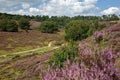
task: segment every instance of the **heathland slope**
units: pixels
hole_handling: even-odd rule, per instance
[[[46,62],[52,55],[52,51],[45,53],[41,55],[31,55],[21,58],[17,58],[14,60],[9,62],[3,63],[0,64],[0,69],[1,67],[0,74],[0,79],[3,80],[7,79],[12,80],[16,79],[17,80],[40,80],[40,76],[39,74],[43,66],[46,67],[45,64],[47,64]],[[113,48],[115,52],[120,52],[120,23],[118,23],[114,25],[106,28],[101,31],[105,33],[104,37],[105,36],[106,38],[105,43],[107,47]],[[88,45],[91,41],[91,37],[88,38],[83,40],[79,43],[85,44],[86,42]]]
[[[30,30],[27,32],[23,31],[19,32],[0,32],[0,53],[7,53],[7,51],[16,52],[22,51],[23,50],[24,52],[24,48],[26,50],[37,48],[40,47],[47,46],[49,42],[54,41],[62,41],[63,39],[63,37],[61,35],[57,34],[41,33],[40,31],[34,30]]]

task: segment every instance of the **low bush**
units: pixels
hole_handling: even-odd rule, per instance
[[[78,53],[78,46],[77,45],[72,43],[73,44],[70,44],[66,46],[64,46],[58,50],[54,51],[54,53],[50,60],[49,59],[49,64],[52,65],[53,64],[61,68],[62,66],[63,68],[63,65],[67,58],[71,60],[73,60],[76,55],[77,57]]]

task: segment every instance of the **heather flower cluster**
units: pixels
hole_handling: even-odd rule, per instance
[[[43,80],[120,80],[120,72],[116,67],[116,62],[119,56],[119,54],[117,53],[113,53],[112,49],[109,49],[105,48],[101,50],[100,50],[98,45],[100,45],[96,43],[93,47],[89,45],[90,46],[84,46],[83,44],[79,44],[79,56],[75,58],[73,62],[70,62],[67,58],[67,60],[63,68],[62,69],[56,68],[58,69],[54,69],[54,67],[49,67],[47,71],[45,72],[43,76]],[[102,36],[102,35],[100,32],[99,34],[95,33],[95,39],[103,37]]]
[[[116,65],[116,61],[119,56],[119,54],[115,53],[113,53],[111,49],[108,49],[106,48],[100,51],[98,47],[97,49],[95,46],[94,50],[90,49],[78,49],[83,51],[80,53],[81,62],[80,65],[81,65],[80,68],[81,68],[81,72],[80,75],[81,73],[80,79],[83,80],[120,80],[120,71],[118,71],[115,65]]]
[[[98,43],[103,39],[103,33],[99,31],[96,31],[94,34],[94,41]]]

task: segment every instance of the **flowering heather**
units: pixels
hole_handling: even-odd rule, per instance
[[[103,33],[99,31],[96,31],[94,34],[94,41],[98,43],[103,39]]]
[[[43,80],[120,80],[120,72],[116,67],[116,60],[118,59],[119,55],[118,53],[113,53],[112,49],[109,49],[105,48],[101,50],[99,48],[99,44],[96,43],[93,47],[89,45],[90,46],[84,46],[83,44],[79,44],[79,56],[75,58],[75,60],[71,63],[67,58],[67,60],[63,68],[61,69],[53,69],[53,67],[49,67],[47,71],[44,73]],[[98,37],[98,38],[102,36],[101,32],[99,35],[97,35],[95,32],[96,37],[95,35],[95,38]]]

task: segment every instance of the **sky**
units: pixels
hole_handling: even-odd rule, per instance
[[[0,12],[3,13],[15,14],[26,15],[41,15],[58,16],[68,16],[85,15],[104,15],[115,14],[119,15],[120,13],[120,0],[0,0]]]

